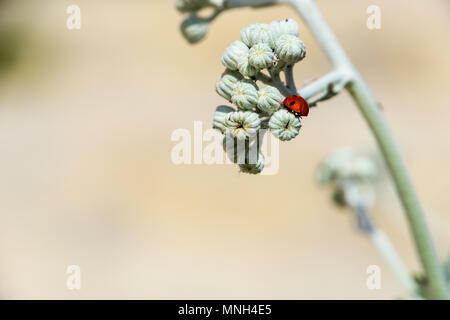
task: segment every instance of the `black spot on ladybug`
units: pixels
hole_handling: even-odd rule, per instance
[[[288,105],[293,106],[295,103],[295,101],[293,101]]]

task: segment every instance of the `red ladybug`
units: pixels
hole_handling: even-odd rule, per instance
[[[300,96],[289,96],[283,101],[283,105],[289,112],[293,113],[296,117],[307,116],[309,112],[309,107],[307,101]]]

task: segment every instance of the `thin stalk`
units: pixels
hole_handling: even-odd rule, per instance
[[[409,273],[406,267],[387,236],[383,231],[377,228],[372,231],[369,235],[372,242],[378,251],[388,263],[392,269],[392,270],[412,298],[417,299],[422,299],[418,293],[419,291],[418,286],[414,280]]]
[[[296,93],[296,91],[290,90],[292,89],[286,87],[284,83],[282,81],[278,70],[269,70],[271,75],[271,78],[274,84],[274,86],[276,86],[285,97],[292,95]]]
[[[367,235],[376,249],[381,254],[410,296],[415,299],[422,299],[418,293],[419,291],[418,286],[409,272],[401,258],[387,235],[373,223],[368,207],[362,204],[356,206],[352,207],[355,212],[358,222],[359,229]]]
[[[328,89],[329,87],[346,80],[344,73],[340,70],[335,70],[321,77],[313,82],[298,90],[298,95],[302,96],[305,99],[309,99],[319,93]]]
[[[248,7],[252,7],[254,8],[267,6],[274,5],[280,3],[280,1],[278,0],[225,0],[225,8],[231,8]]]
[[[430,299],[447,299],[448,295],[443,274],[422,209],[402,159],[375,100],[365,83],[352,64],[331,30],[323,18],[314,0],[282,0],[294,7],[299,12],[334,67],[347,69],[353,76],[347,88],[368,124],[380,148],[391,174],[398,194],[406,214],[420,260],[428,281],[430,295]]]
[[[288,88],[294,91],[297,91],[295,82],[294,77],[293,71],[294,65],[288,65],[285,70],[285,74],[286,82],[288,86]]]

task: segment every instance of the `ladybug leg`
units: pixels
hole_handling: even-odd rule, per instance
[[[285,109],[286,110],[290,113],[292,114],[296,117],[300,119],[302,119],[302,117],[301,113],[295,111],[284,105],[283,106]]]

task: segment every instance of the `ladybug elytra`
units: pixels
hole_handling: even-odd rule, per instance
[[[283,101],[283,105],[289,112],[293,113],[296,117],[307,116],[309,112],[309,107],[307,101],[300,96],[289,96]]]

